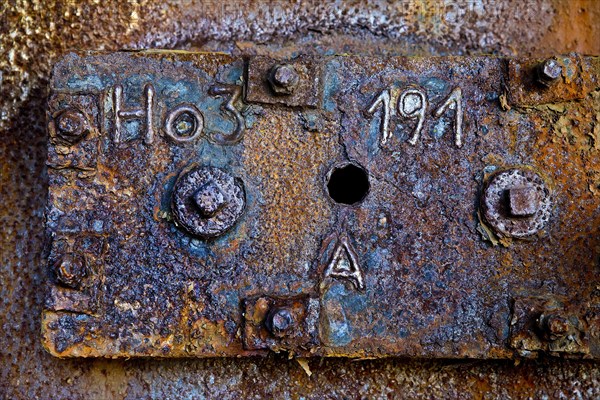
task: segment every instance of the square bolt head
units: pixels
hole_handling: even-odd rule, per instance
[[[508,190],[509,209],[512,216],[521,217],[529,217],[534,215],[540,208],[540,197],[537,191],[534,187],[522,187],[518,188],[513,188]]]
[[[204,217],[212,217],[226,204],[227,198],[215,182],[211,180],[201,187],[194,195],[194,200],[201,213]]]

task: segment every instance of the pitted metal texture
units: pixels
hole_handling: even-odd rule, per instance
[[[48,234],[53,240],[48,268],[49,292],[42,320],[44,345],[59,357],[203,357],[265,355],[270,351],[285,351],[296,356],[492,358],[531,357],[546,353],[577,357],[599,358],[596,280],[597,259],[598,177],[585,172],[600,162],[589,116],[598,113],[598,60],[573,54],[559,59],[576,62],[569,81],[521,86],[517,98],[506,90],[517,86],[516,76],[534,82],[544,61],[488,57],[430,58],[331,56],[277,60],[266,57],[237,58],[221,54],[132,52],[105,54],[69,54],[55,66],[48,106],[50,195],[46,214]],[[272,91],[273,73],[284,65],[315,72],[300,80],[292,94]],[[556,302],[572,319],[573,333],[557,340],[559,323],[538,322],[549,310],[537,298]],[[549,91],[572,91],[572,81],[581,90],[557,112],[568,129],[556,126],[556,117],[542,101],[553,98]],[[85,129],[77,141],[66,142],[56,131],[75,132]],[[552,335],[544,334],[539,326],[551,327]],[[518,108],[525,98],[530,108]]]

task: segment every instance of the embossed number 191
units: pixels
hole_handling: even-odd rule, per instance
[[[382,110],[381,135],[381,144],[384,145],[391,135],[389,127],[391,117],[396,115],[396,108],[401,116],[408,119],[416,119],[417,123],[412,136],[408,142],[412,145],[416,145],[421,133],[424,123],[428,105],[428,100],[424,91],[419,88],[409,88],[399,93],[397,88],[387,88],[376,98],[368,110],[368,114],[374,114],[381,105]],[[462,124],[463,120],[462,99],[462,91],[459,87],[455,87],[446,98],[432,114],[436,117],[440,117],[448,109],[455,109],[455,118],[453,126],[456,147],[462,147]]]

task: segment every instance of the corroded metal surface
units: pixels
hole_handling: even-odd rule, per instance
[[[585,98],[589,91],[595,89],[590,69],[578,55],[571,55],[567,56],[554,57],[541,62],[535,59],[511,60],[508,64],[508,76],[507,83],[511,101],[514,105],[523,106],[528,106],[573,100]],[[549,62],[553,69],[549,70]]]
[[[446,58],[370,58],[342,56],[283,61],[188,53],[143,52],[68,56],[56,65],[51,83],[48,118],[50,128],[48,234],[52,241],[49,302],[43,316],[44,345],[56,356],[160,357],[258,355],[269,349],[301,356],[499,358],[539,354],[599,358],[597,271],[599,211],[596,179],[585,172],[598,167],[596,116],[600,111],[597,59],[577,56],[581,101],[561,102],[568,138],[555,130],[555,115],[542,109],[507,109],[505,83],[513,77],[506,67],[520,61],[488,57]],[[307,80],[301,73],[294,93],[267,92],[254,96],[255,80],[264,84],[282,64],[321,72]],[[332,179],[343,179],[333,172],[348,164],[369,182],[360,187],[350,178],[341,187],[353,201],[331,196]],[[284,98],[296,95],[320,99],[299,109],[296,101],[271,106],[265,97]],[[232,100],[212,88],[246,85],[246,97]],[[567,314],[573,328],[545,322],[549,311]],[[540,101],[531,91],[562,90],[560,84],[528,88],[520,92]],[[245,137],[224,143],[217,138],[232,136],[243,122]],[[544,297],[557,306],[541,310],[531,298]],[[524,334],[537,338],[539,345],[514,338]],[[556,332],[546,335],[543,327],[557,325]]]
[[[0,352],[0,396],[13,399],[202,398],[404,398],[598,398],[599,370],[597,363],[551,359],[520,362],[459,362],[393,359],[360,362],[332,359],[310,360],[310,378],[296,362],[279,357],[259,359],[148,360],[59,360],[44,351],[39,340],[40,316],[44,294],[40,288],[47,279],[43,240],[43,210],[46,202],[47,180],[45,170],[47,141],[45,119],[47,85],[50,68],[64,51],[71,49],[110,50],[159,47],[224,51],[236,54],[267,54],[288,57],[299,51],[365,54],[447,54],[484,53],[547,56],[575,51],[585,54],[599,54],[600,3],[585,0],[512,2],[508,1],[447,3],[449,12],[435,8],[435,2],[413,2],[406,4],[379,2],[294,3],[277,8],[277,3],[251,2],[241,9],[218,2],[49,2],[8,0],[0,3],[0,84],[3,96],[0,100],[0,194],[0,243],[2,287],[0,322],[3,346]],[[557,115],[556,132],[568,133],[561,115]]]

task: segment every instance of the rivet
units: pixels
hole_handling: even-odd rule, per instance
[[[71,253],[67,253],[54,263],[53,268],[58,283],[68,287],[78,289],[81,285],[83,279],[86,275],[86,269],[85,260],[82,256]]]

